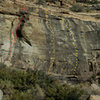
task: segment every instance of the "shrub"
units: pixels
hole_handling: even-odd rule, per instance
[[[35,100],[34,96],[31,94],[22,92],[16,91],[13,95],[10,100]]]
[[[100,15],[98,15],[94,17],[97,19],[100,19]]]
[[[98,10],[99,12],[100,8],[100,5],[94,5],[91,7],[94,7],[94,10]]]
[[[4,91],[3,92],[4,94],[8,94],[10,97],[14,91],[13,87],[13,83],[11,81],[7,80],[0,80],[0,89]]]
[[[71,11],[76,12],[82,12],[83,11],[83,7],[78,4],[74,4],[70,9]]]
[[[6,68],[2,68],[0,71],[0,87],[4,93],[4,94],[7,98],[7,100],[36,100],[40,96],[42,99],[42,97],[46,100],[79,100],[79,98],[82,94],[81,90],[77,88],[73,88],[66,84],[60,84],[58,81],[51,78],[47,75],[44,73],[40,71],[19,71],[13,70]],[[41,95],[39,95],[40,93]]]
[[[81,2],[90,4],[94,4],[98,3],[98,0],[76,0],[76,2]]]
[[[97,4],[98,2],[98,0],[93,0],[89,3],[93,4]]]
[[[7,67],[6,66],[6,65],[0,62],[0,69],[3,68]]]
[[[94,80],[96,80],[96,74],[93,74],[91,78]]]

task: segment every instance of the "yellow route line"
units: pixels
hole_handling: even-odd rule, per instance
[[[76,41],[74,37],[74,34],[68,26],[66,23],[67,30],[68,29],[70,33],[70,34],[72,37],[73,41],[73,45],[75,49],[75,52],[76,56],[75,54],[76,59],[75,63],[76,62],[75,66],[73,70],[75,71],[73,72],[76,72],[78,65],[78,52],[76,44],[75,46],[76,42]],[[67,23],[70,24],[69,20],[67,20]]]
[[[75,57],[76,62],[75,60],[75,66],[73,70],[75,72],[76,72],[78,65],[78,52],[76,44],[76,41],[74,37],[74,34],[69,26],[68,28],[68,26],[70,23],[68,19],[67,20],[66,27],[70,33],[71,36],[73,41],[72,43],[75,49],[75,55],[76,59]],[[51,64],[50,65],[48,73],[50,71],[53,65],[55,58],[55,54],[54,54],[54,58],[52,61],[51,59]],[[57,17],[58,18],[59,18],[65,21],[65,19],[56,15],[55,15],[51,13],[48,12],[50,11],[46,10],[44,11],[49,13],[48,14],[50,14]],[[46,15],[47,21],[48,19],[48,17],[47,13],[45,13]],[[50,25],[49,26],[52,31],[53,31]],[[56,47],[52,48],[54,49],[54,52],[55,53],[55,48]],[[53,36],[54,37],[54,32],[52,32]],[[53,37],[52,43],[53,42],[54,42],[54,39]],[[53,44],[54,45],[56,44],[53,43]]]
[[[48,18],[47,11],[45,11],[45,15],[47,24],[51,31],[52,36],[51,43],[53,47],[52,56],[50,60],[50,66],[48,72],[48,74],[51,70],[51,69],[53,66],[55,59],[55,41],[54,43],[55,38],[53,30],[51,26],[48,21]]]

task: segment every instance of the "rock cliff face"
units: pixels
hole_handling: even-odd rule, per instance
[[[62,13],[63,9],[56,8],[45,6],[33,4],[34,2],[24,0],[21,4],[20,0],[15,2],[11,0],[6,0],[4,1],[0,1],[0,62],[2,62],[6,64],[11,67],[23,68],[26,69],[30,67],[30,68],[35,69],[42,70],[46,72],[49,70],[53,74],[58,75],[62,75],[66,77],[69,75],[73,75],[76,74],[81,79],[83,78],[84,80],[88,78],[95,73],[97,73],[100,69],[100,19],[96,20],[96,19],[90,16],[82,16],[79,14],[76,15],[66,11],[65,8],[66,13]],[[32,45],[32,47],[28,44],[22,39],[18,37],[16,37],[16,29],[18,26],[21,16],[19,12],[23,7],[26,8],[29,14],[29,19],[25,21],[25,22],[22,29],[21,30],[21,34],[29,40]]]

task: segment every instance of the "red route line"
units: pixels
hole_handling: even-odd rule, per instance
[[[16,43],[15,37],[12,41],[12,44],[10,45],[9,52],[5,60],[4,61],[8,60],[8,57],[11,56],[11,50],[12,46]],[[15,31],[16,39],[18,37],[16,32],[21,23],[23,19],[24,18],[21,18],[19,23]],[[14,36],[14,33],[12,31],[12,36]]]
[[[5,60],[4,61],[8,60],[8,56],[11,56],[11,50],[10,50],[13,45],[13,42],[10,46],[8,55],[7,56]],[[14,34],[12,31],[12,36]]]
[[[23,8],[21,9],[27,12],[26,8]]]

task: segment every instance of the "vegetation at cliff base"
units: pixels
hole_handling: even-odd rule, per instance
[[[82,90],[78,89],[77,87],[73,87],[73,88],[70,86],[66,84],[60,84],[60,81],[57,79],[52,79],[51,77],[40,71],[34,71],[30,70],[24,71],[14,70],[10,68],[6,68],[5,66],[3,67],[2,68],[0,64],[0,89],[3,91],[4,95],[4,100],[79,100],[79,98],[82,94]]]

